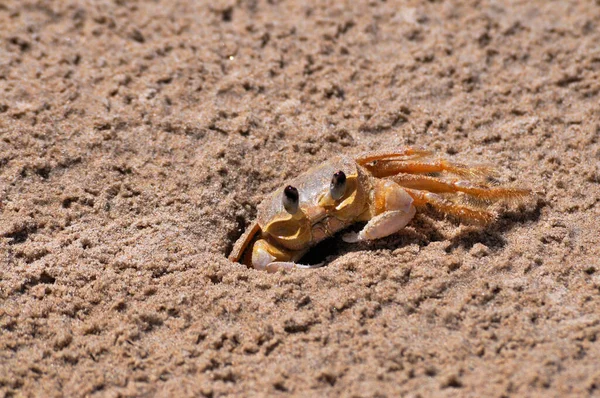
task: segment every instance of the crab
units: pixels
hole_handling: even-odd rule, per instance
[[[495,219],[496,213],[489,208],[488,204],[500,201],[521,201],[531,193],[528,189],[503,187],[485,182],[492,175],[492,169],[485,167],[471,167],[434,157],[432,152],[408,147],[393,151],[364,153],[357,156],[339,156],[309,170],[289,182],[285,187],[274,192],[258,206],[257,217],[236,242],[229,257],[230,261],[242,263],[260,270],[274,272],[282,269],[319,267],[324,264],[306,265],[298,263],[311,247],[356,223],[366,223],[359,232],[350,232],[343,235],[342,239],[347,242],[369,241],[385,237],[400,231],[412,220],[418,209],[433,209],[464,221],[482,225],[488,224]]]

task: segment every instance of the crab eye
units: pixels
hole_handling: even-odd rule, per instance
[[[299,207],[299,196],[298,191],[295,187],[291,186],[287,186],[284,190],[283,195],[282,202],[285,209],[289,214],[294,215],[298,211]]]
[[[333,175],[330,186],[330,194],[333,200],[337,200],[341,199],[344,195],[346,190],[346,174],[342,171],[338,171]]]

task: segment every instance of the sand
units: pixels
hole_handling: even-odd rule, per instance
[[[10,0],[0,3],[0,394],[4,396],[309,396],[583,396],[600,394],[600,245],[600,3],[596,1],[240,1],[84,1]],[[495,166],[501,184],[531,188],[535,193],[527,203],[504,207],[497,222],[483,229],[420,213],[404,231],[376,242],[351,245],[337,237],[313,254],[328,262],[322,269],[267,274],[225,259],[236,239],[255,216],[258,203],[287,179],[338,154],[394,148],[404,145],[430,149],[454,161]]]

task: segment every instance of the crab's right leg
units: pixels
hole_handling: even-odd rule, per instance
[[[409,147],[404,147],[391,152],[385,151],[367,152],[356,156],[355,161],[359,164],[363,166],[369,163],[381,161],[399,161],[412,159],[413,160],[431,156],[433,152]]]
[[[403,187],[437,193],[456,193],[460,192],[481,200],[488,201],[505,200],[518,202],[529,196],[531,191],[527,189],[505,187],[489,186],[485,184],[478,184],[465,180],[452,179],[450,180],[444,180],[439,178],[417,174],[407,174],[403,173],[390,178]]]
[[[458,218],[463,221],[469,221],[485,225],[495,220],[496,214],[485,210],[473,208],[454,203],[445,199],[441,196],[437,194],[425,191],[411,189],[405,188],[406,192],[414,199],[414,205],[418,207],[425,207],[429,206],[438,211]]]
[[[377,181],[374,188],[373,201],[371,208],[368,212],[368,217],[371,217],[367,223],[361,231],[357,233],[350,233],[346,234],[341,238],[345,241],[351,243],[361,241],[378,239],[392,234],[400,230],[406,226],[414,216],[416,212],[412,197],[402,188],[397,184],[391,181]]]
[[[405,148],[397,152],[385,153],[377,153],[369,155],[365,155],[357,157],[357,162],[368,170],[374,177],[383,178],[402,173],[415,174],[447,172],[469,178],[473,177],[480,178],[495,174],[493,168],[485,166],[469,167],[458,163],[454,163],[442,158],[436,159],[431,159],[433,154],[427,151],[410,148]]]

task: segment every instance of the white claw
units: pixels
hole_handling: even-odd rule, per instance
[[[309,269],[320,268],[324,266],[325,264],[325,262],[321,262],[321,263],[307,265],[305,264],[297,264],[296,263],[295,268],[304,269]]]
[[[270,273],[274,273],[280,270],[284,269],[289,270],[294,268],[303,269],[309,269],[320,268],[326,264],[323,262],[317,264],[311,265],[299,264],[292,262],[272,262],[267,265],[265,269]]]
[[[343,235],[342,236],[342,240],[347,243],[356,243],[360,241],[364,240],[360,233],[354,232],[350,232]]]

